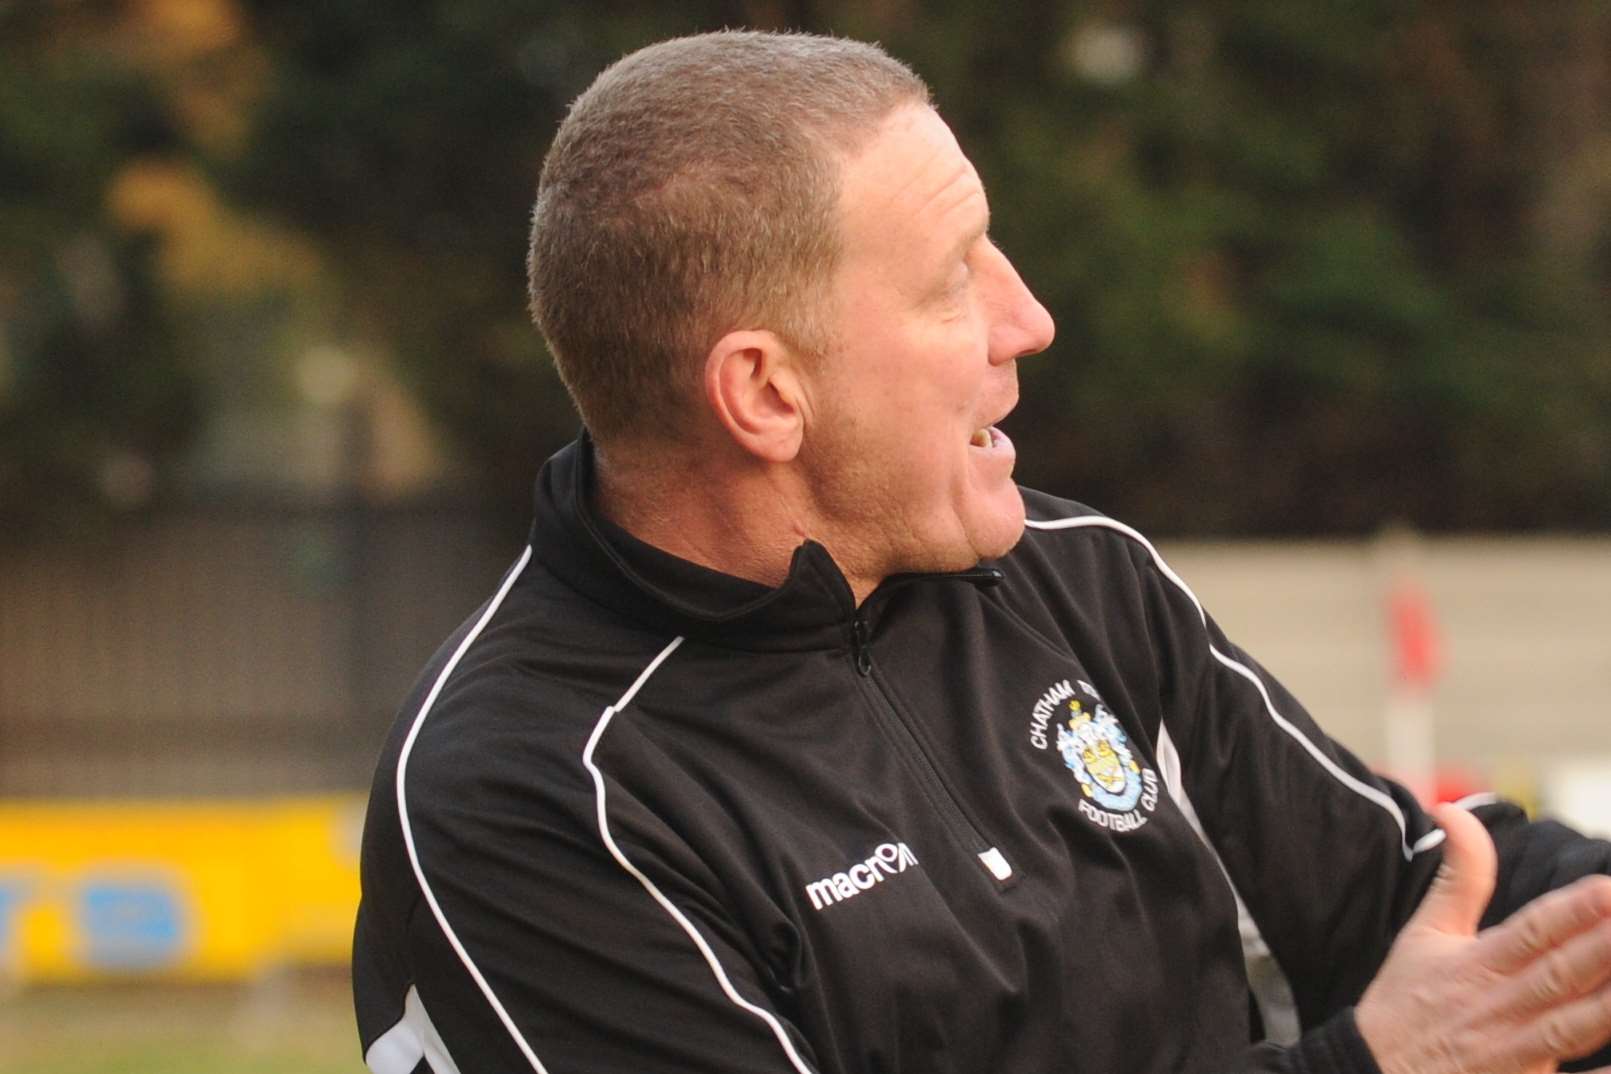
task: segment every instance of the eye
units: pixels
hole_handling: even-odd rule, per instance
[[[964,251],[934,292],[935,300],[952,309],[960,307],[973,285],[982,245],[988,246],[989,241],[987,237],[982,238]]]
[[[953,270],[950,279],[949,289],[954,293],[965,289],[972,281],[974,274],[973,255],[970,253],[961,260]]]
[[[996,248],[987,233],[981,236],[964,254],[956,275],[959,283],[965,283],[973,277],[977,265],[982,258],[994,252]]]

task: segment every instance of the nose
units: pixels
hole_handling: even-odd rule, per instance
[[[1049,313],[1032,294],[1006,256],[997,249],[995,253],[996,285],[990,312],[991,316],[988,346],[990,362],[998,364],[1039,353],[1049,347],[1055,335],[1055,325]]]

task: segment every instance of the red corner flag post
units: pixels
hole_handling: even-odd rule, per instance
[[[1388,608],[1395,656],[1396,688],[1401,692],[1418,695],[1429,695],[1441,668],[1441,648],[1429,600],[1423,588],[1409,577],[1399,576],[1388,593]]]
[[[1435,737],[1432,692],[1441,668],[1441,644],[1427,593],[1405,568],[1394,571],[1387,592],[1388,622],[1393,653],[1394,675],[1386,711],[1387,762],[1391,770],[1428,806],[1437,799]]]

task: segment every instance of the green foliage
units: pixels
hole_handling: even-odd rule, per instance
[[[727,13],[720,5],[632,5],[509,4],[492,0],[396,5],[350,0],[313,5],[260,0],[250,6],[256,34],[273,56],[272,84],[255,109],[249,150],[224,173],[242,201],[317,236],[341,268],[342,331],[391,352],[407,381],[494,493],[525,507],[535,466],[580,427],[525,310],[524,265],[529,212],[542,155],[570,100],[619,55],[661,37],[721,26]]]
[[[122,159],[170,143],[174,136],[149,88],[133,71],[71,49],[44,48],[42,21],[0,9],[0,219],[0,454],[0,532],[10,536],[44,524],[98,523],[149,498],[160,463],[175,456],[195,427],[197,402],[183,327],[155,275],[151,245],[114,227],[105,213],[106,192]]]
[[[998,239],[1059,321],[1052,357],[1025,362],[1026,399],[1014,419],[1024,477],[1164,532],[1358,533],[1399,518],[1433,529],[1611,526],[1610,332],[1605,265],[1563,264],[1531,222],[1548,191],[1548,175],[1577,145],[1544,145],[1531,128],[1562,105],[1541,88],[1551,67],[1596,54],[1566,47],[1574,34],[1611,44],[1611,18],[1589,3],[1529,13],[1512,5],[1144,4],[1128,23],[1105,23],[1106,5],[1078,5],[1020,42],[1020,78],[992,83],[988,93],[942,84],[940,96],[992,189]],[[1080,74],[1069,50],[1080,34],[1117,29],[1140,41],[1144,60],[1133,78],[1105,85]],[[893,47],[928,70],[923,50],[950,48],[952,34],[930,25]]]
[[[1049,356],[1024,362],[1024,402],[1008,425],[1022,447],[1020,477],[1165,533],[1359,533],[1395,519],[1434,529],[1611,528],[1611,175],[1603,56],[1611,45],[1611,10],[1594,0],[1535,6],[1488,0],[1460,4],[1193,2],[857,3],[554,3],[241,0],[242,43],[263,69],[242,110],[243,137],[200,150],[183,143],[162,87],[45,42],[51,31],[118,4],[47,7],[8,39],[0,68],[0,221],[7,230],[0,284],[21,314],[5,314],[9,377],[0,397],[0,484],[7,504],[90,487],[109,450],[160,461],[194,425],[194,346],[146,244],[104,225],[105,190],[122,158],[157,147],[203,161],[229,210],[317,248],[322,334],[392,358],[418,397],[493,493],[523,505],[533,466],[576,425],[523,309],[526,217],[542,153],[569,100],[617,55],[661,37],[726,25],[786,26],[876,38],[923,73],[992,191],[994,236],[1055,315],[1060,337]],[[111,265],[123,299],[115,326],[84,324],[65,263]]]

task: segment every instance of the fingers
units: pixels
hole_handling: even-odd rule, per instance
[[[1516,1041],[1515,1055],[1520,1056],[1546,1056],[1564,1060],[1592,1053],[1611,1040],[1611,988],[1601,988],[1596,992],[1560,1007],[1532,1021]]]
[[[1497,871],[1497,857],[1492,841],[1483,825],[1467,812],[1450,805],[1437,807],[1434,815],[1446,834],[1443,850],[1443,864],[1409,925],[1455,935],[1473,935],[1494,889]]]
[[[1480,938],[1483,965],[1499,975],[1514,975],[1534,961],[1564,945],[1574,937],[1611,920],[1611,877],[1595,876],[1581,879],[1568,886],[1534,900],[1503,923],[1488,930]]]
[[[1462,811],[1444,808],[1436,815],[1446,834],[1443,864],[1435,881],[1356,1008],[1357,1026],[1383,1071],[1542,1071],[1565,1059],[1591,1054],[1611,1040],[1611,877],[1589,877],[1535,900],[1502,924],[1473,935],[1495,883],[1496,859],[1492,845],[1480,823]]]
[[[1590,877],[1535,901],[1505,923],[1482,934],[1477,945],[1487,947],[1481,962],[1502,982],[1492,1010],[1499,1024],[1511,1024],[1514,1028],[1499,1053],[1525,1063],[1542,1056],[1562,1060],[1591,1053],[1611,1041],[1611,877]]]
[[[1537,960],[1506,984],[1506,1008],[1524,1014],[1548,1010],[1605,988],[1611,980],[1611,920],[1574,937]]]

